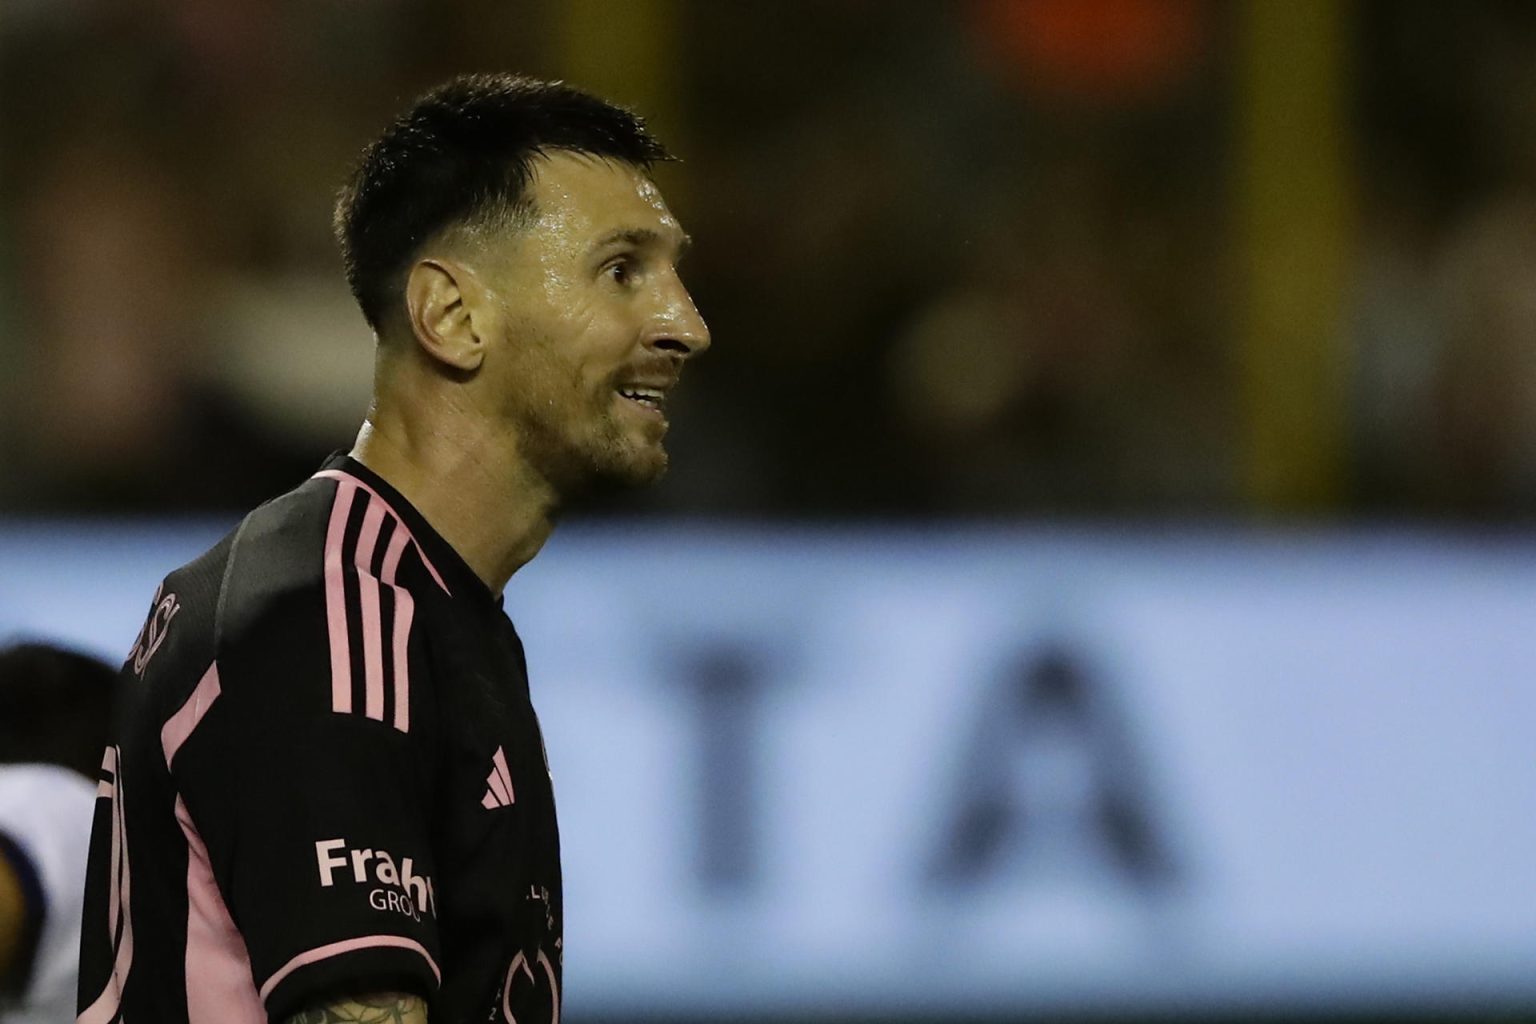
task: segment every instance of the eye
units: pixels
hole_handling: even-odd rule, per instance
[[[624,285],[630,284],[638,272],[634,259],[629,256],[621,256],[610,261],[603,267],[603,273],[617,284]]]

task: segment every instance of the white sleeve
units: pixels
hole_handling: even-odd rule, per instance
[[[6,1021],[68,1021],[74,1018],[80,929],[85,872],[96,793],[94,785],[73,771],[54,765],[0,765],[0,829],[30,861],[43,889],[44,917],[30,983],[18,1011],[6,1014]]]

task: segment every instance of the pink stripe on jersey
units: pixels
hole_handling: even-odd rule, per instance
[[[393,586],[396,582],[396,577],[401,556],[410,537],[402,522],[396,519],[396,528],[392,534],[381,567],[380,578],[387,585]]]
[[[380,589],[377,579],[362,572],[358,577],[361,606],[361,620],[363,635],[365,690],[365,703],[364,712],[366,717],[383,722],[384,683],[383,676]]]
[[[98,998],[87,1008],[79,1013],[75,1024],[109,1024],[117,1015],[121,994],[115,983],[115,976]]]
[[[105,750],[101,768],[101,772],[112,776],[112,780],[103,779],[99,780],[97,792],[98,797],[114,798],[116,792],[117,750],[116,746],[108,746]]]
[[[409,732],[409,679],[408,642],[414,607],[413,598],[405,589],[396,585],[399,562],[409,538],[408,532],[403,523],[397,520],[396,526],[386,550],[381,569],[381,581],[392,589],[395,610],[392,642],[394,725],[401,732]]]
[[[339,713],[354,713],[350,653],[350,638],[347,626],[344,575],[348,561],[357,571],[364,681],[364,715],[383,722],[386,686],[393,692],[393,726],[406,733],[410,726],[408,645],[415,604],[411,595],[396,583],[401,559],[407,546],[413,546],[439,586],[448,589],[407,528],[381,495],[364,481],[338,470],[325,470],[315,476],[338,480],[338,491],[327,538],[325,564],[328,620],[331,638],[333,710]],[[384,635],[381,583],[393,592],[395,612],[390,641],[393,665],[392,678],[386,681],[383,664]],[[345,527],[351,504],[360,490],[368,502],[352,559],[345,555]],[[371,570],[386,516],[394,524],[377,575]]]
[[[324,570],[328,629],[330,645],[333,710],[340,713],[350,713],[352,709],[350,650],[346,620],[343,551],[345,529],[352,502],[357,491],[356,486],[343,482],[337,490],[328,527],[324,555]]]
[[[395,608],[393,638],[393,661],[394,727],[403,732],[409,732],[409,670],[408,651],[409,635],[413,616],[414,602],[410,593],[401,587],[396,586],[392,588],[395,598]]]
[[[221,691],[216,661],[211,664],[180,709],[167,720],[161,730],[162,749],[167,768],[170,768],[176,754],[220,695]]]
[[[499,775],[505,787],[507,794],[507,802],[511,804],[515,800],[513,787],[503,748],[499,745],[493,755],[493,763],[495,770]]]
[[[386,512],[386,507],[381,501],[371,498],[366,509],[359,537],[354,565],[363,573],[372,574],[371,564]]]
[[[361,620],[363,635],[365,690],[365,703],[364,712],[367,718],[384,721],[384,682],[383,677],[381,603],[379,583],[376,578],[360,572],[358,577],[361,605]]]
[[[421,560],[438,586],[452,597],[452,593],[435,567],[427,557],[425,552],[408,529],[397,512],[390,508],[391,512],[397,520],[397,530],[404,531]],[[328,469],[315,473],[316,477],[333,479],[360,488],[389,508],[388,502],[372,487],[364,481],[342,470]]]
[[[122,833],[122,803],[114,793],[113,803],[110,809],[111,817],[111,851],[109,863],[109,907],[108,924],[109,936],[115,945],[119,932],[119,925],[123,908],[121,880],[124,874],[123,862],[126,855],[126,851]]]
[[[365,716],[383,722],[384,681],[383,676],[381,610],[379,581],[372,573],[371,566],[385,512],[384,503],[372,497],[365,513],[355,558],[358,575],[363,637],[365,684]]]
[[[297,955],[267,979],[260,989],[259,996],[264,1003],[275,988],[289,975],[301,967],[333,957],[364,949],[384,947],[402,948],[416,952],[425,959],[436,980],[441,984],[441,971],[424,946],[412,939],[391,935],[376,935],[345,940],[318,947]]]
[[[266,1024],[266,1013],[254,987],[248,951],[217,887],[205,845],[193,823],[181,795],[176,796],[175,815],[188,845],[185,975],[188,1024]]]
[[[127,853],[123,800],[114,797],[112,807],[112,847],[109,888],[109,933],[114,946],[114,959],[111,973],[103,990],[92,1004],[80,1013],[76,1024],[109,1024],[117,1017],[123,989],[132,966],[134,947],[132,922],[129,864]],[[123,781],[120,774],[117,779],[117,792],[122,793]]]

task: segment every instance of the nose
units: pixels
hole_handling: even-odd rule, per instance
[[[686,359],[706,352],[711,344],[710,332],[685,286],[675,275],[670,275],[670,282],[662,294],[659,314],[650,336],[648,347]]]

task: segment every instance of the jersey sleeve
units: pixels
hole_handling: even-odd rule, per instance
[[[162,739],[180,803],[175,808],[189,847],[189,943],[218,942],[221,924],[237,933],[249,962],[249,973],[270,1018],[276,1021],[328,997],[400,990],[432,999],[440,982],[431,801],[435,729],[431,682],[414,621],[414,598],[402,588],[350,568],[314,583],[259,593],[224,592],[215,659],[183,706],[169,714]],[[198,871],[208,876],[199,896]]]

